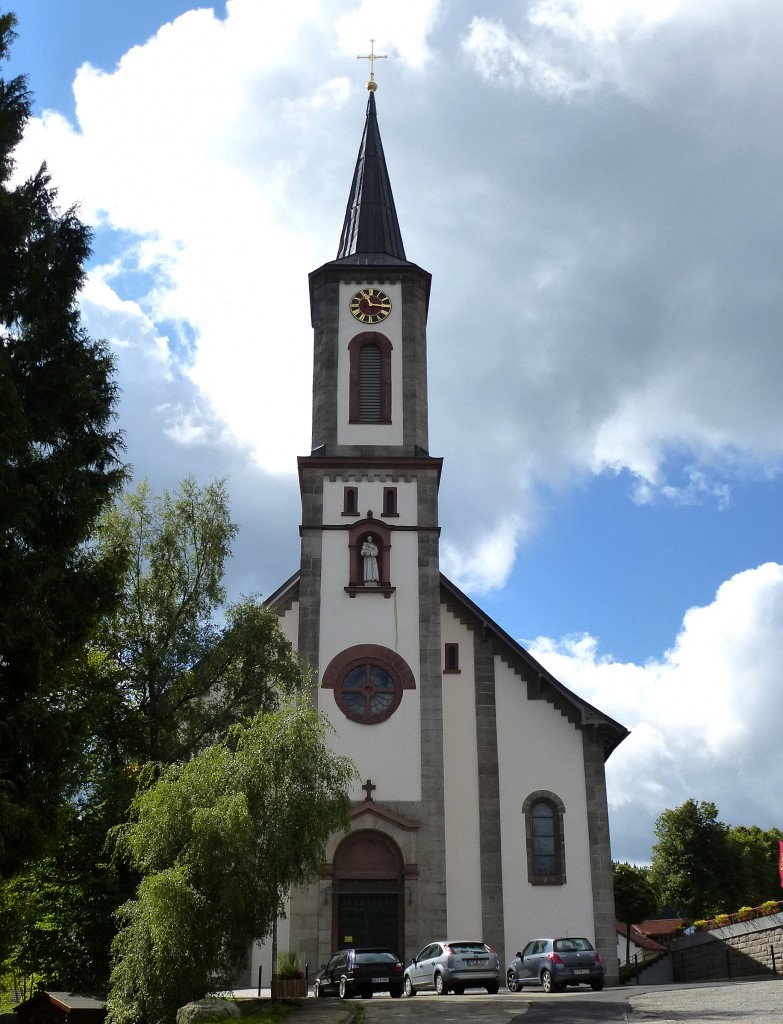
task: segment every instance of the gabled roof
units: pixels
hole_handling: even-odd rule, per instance
[[[30,998],[14,1007],[14,1011],[25,1009],[35,1004],[43,1002],[52,1004],[66,1012],[77,1010],[105,1011],[106,1001],[100,997],[78,993],[59,991],[38,991]]]
[[[377,121],[374,90],[369,93],[365,124],[347,206],[336,262],[340,264],[385,265],[408,264],[406,258]]]
[[[579,728],[599,728],[603,740],[604,760],[630,733],[625,727],[584,700],[561,683],[525,649],[488,616],[469,598],[441,573],[440,578],[441,601],[463,624],[493,638],[494,653],[503,659],[521,678],[526,685],[526,698],[544,700],[550,703],[573,724]],[[281,615],[299,599],[299,572],[296,572],[264,602]]]
[[[484,636],[492,636],[494,643],[494,653],[505,661],[526,682],[528,699],[542,699],[552,704],[573,724],[580,728],[591,727],[600,729],[603,735],[604,760],[630,734],[628,729],[578,696],[561,683],[524,648],[441,573],[441,598],[455,617],[473,629],[480,629]]]
[[[634,943],[638,948],[652,952],[658,952],[667,950],[665,946],[651,938],[643,934],[636,925],[630,925],[630,941]],[[618,920],[616,920],[616,929],[618,934],[624,938],[628,938],[628,930],[627,926]]]
[[[683,918],[667,918],[665,919],[653,919],[640,922],[637,926],[642,933],[648,936],[660,935],[665,936],[671,935],[678,928],[683,926],[684,922]]]

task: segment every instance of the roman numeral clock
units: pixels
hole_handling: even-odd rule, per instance
[[[350,310],[353,317],[361,323],[372,324],[378,323],[386,319],[391,313],[391,300],[384,292],[373,288],[369,288],[358,292],[350,299]]]

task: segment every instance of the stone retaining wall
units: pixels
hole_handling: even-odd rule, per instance
[[[716,980],[783,973],[783,912],[770,916],[733,924],[707,932],[700,932],[684,936],[672,944],[671,953],[674,981],[681,982]]]

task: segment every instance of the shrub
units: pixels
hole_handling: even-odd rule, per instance
[[[292,951],[278,952],[276,961],[277,967],[276,974],[279,979],[301,979],[304,975],[302,962],[296,953]]]

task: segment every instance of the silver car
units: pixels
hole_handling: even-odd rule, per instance
[[[439,940],[424,947],[411,961],[404,973],[404,989],[406,996],[413,996],[421,989],[433,989],[438,995],[445,995],[450,991],[460,994],[468,987],[484,987],[489,994],[498,993],[500,981],[500,970],[497,953],[482,941],[458,940]]]

